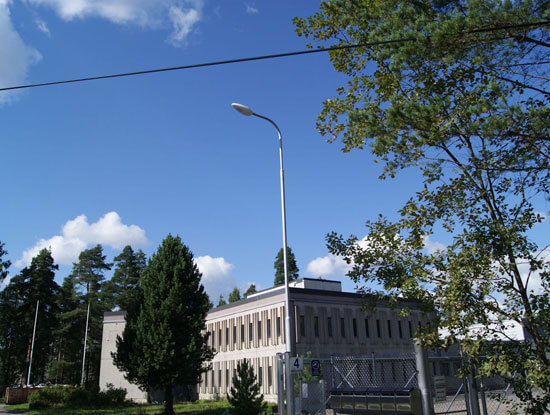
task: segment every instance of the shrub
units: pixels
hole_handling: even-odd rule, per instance
[[[126,401],[126,389],[114,388],[112,384],[108,384],[105,391],[99,392],[98,388],[93,388],[89,390],[82,387],[66,386],[59,386],[49,387],[37,390],[32,393],[29,398],[29,409],[39,409],[52,408],[58,406],[87,407],[92,406],[100,406],[104,407],[115,406],[122,406]]]
[[[120,406],[127,402],[126,401],[127,390],[123,388],[116,388],[110,383],[107,384],[107,389],[98,393],[98,403],[102,406]]]
[[[73,388],[73,387],[56,386],[36,390],[31,393],[29,397],[29,409],[40,409],[51,408],[57,406],[65,405]]]

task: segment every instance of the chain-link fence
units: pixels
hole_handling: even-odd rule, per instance
[[[356,413],[352,411],[337,412],[331,408],[331,400],[335,391],[342,390],[352,393],[378,390],[388,392],[411,388],[418,388],[417,372],[415,354],[406,354],[395,357],[372,356],[354,357],[304,358],[302,372],[294,377],[295,414],[310,415]],[[429,376],[435,414],[500,415],[506,414],[514,398],[512,388],[502,379],[497,377],[487,378],[479,378],[473,383],[474,376],[468,381],[464,367],[464,363],[461,357],[439,357],[433,356],[428,358]],[[477,410],[470,410],[475,405],[474,396],[477,396]]]

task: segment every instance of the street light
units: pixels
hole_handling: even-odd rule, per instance
[[[282,135],[279,128],[276,123],[267,117],[254,113],[250,108],[244,105],[236,103],[232,103],[232,107],[240,113],[246,116],[254,116],[266,120],[274,126],[278,134],[280,167],[280,180],[281,202],[282,224],[283,250],[284,275],[285,291],[285,317],[286,347],[287,356],[285,368],[287,383],[286,387],[287,407],[287,415],[293,414],[294,401],[293,394],[293,386],[291,382],[289,359],[292,351],[291,342],[290,306],[289,299],[288,274],[287,253],[286,218],[285,196],[284,177],[283,162]]]

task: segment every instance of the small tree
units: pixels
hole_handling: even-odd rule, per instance
[[[219,299],[217,306],[218,307],[222,306],[227,304],[228,303],[224,300],[223,295],[220,294]]]
[[[241,299],[240,291],[239,290],[236,286],[229,295],[228,297],[228,301],[229,303],[233,303]]]
[[[227,396],[228,401],[236,410],[239,415],[259,415],[267,406],[263,399],[263,394],[260,394],[260,387],[253,369],[246,359],[237,364],[237,373],[232,380],[232,386],[229,393]]]
[[[243,295],[244,298],[246,298],[250,295],[256,293],[257,291],[255,284],[250,284],[250,285]]]
[[[8,273],[7,269],[10,267],[11,263],[9,260],[3,260],[2,258],[3,256],[8,254],[8,253],[4,248],[5,244],[0,241],[0,283],[7,277]]]
[[[281,248],[278,253],[274,265],[275,270],[275,274],[274,285],[276,286],[284,284],[284,267],[283,248]],[[298,278],[299,268],[297,267],[296,260],[291,248],[287,247],[288,280],[290,281],[294,280]]]

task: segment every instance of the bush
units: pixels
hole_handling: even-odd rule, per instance
[[[108,384],[106,390],[101,392],[96,388],[88,390],[82,387],[64,386],[59,386],[49,387],[37,390],[32,393],[29,398],[29,409],[42,409],[60,406],[85,407],[94,406],[102,407],[121,406],[126,402],[126,389],[114,388],[112,384]]]

